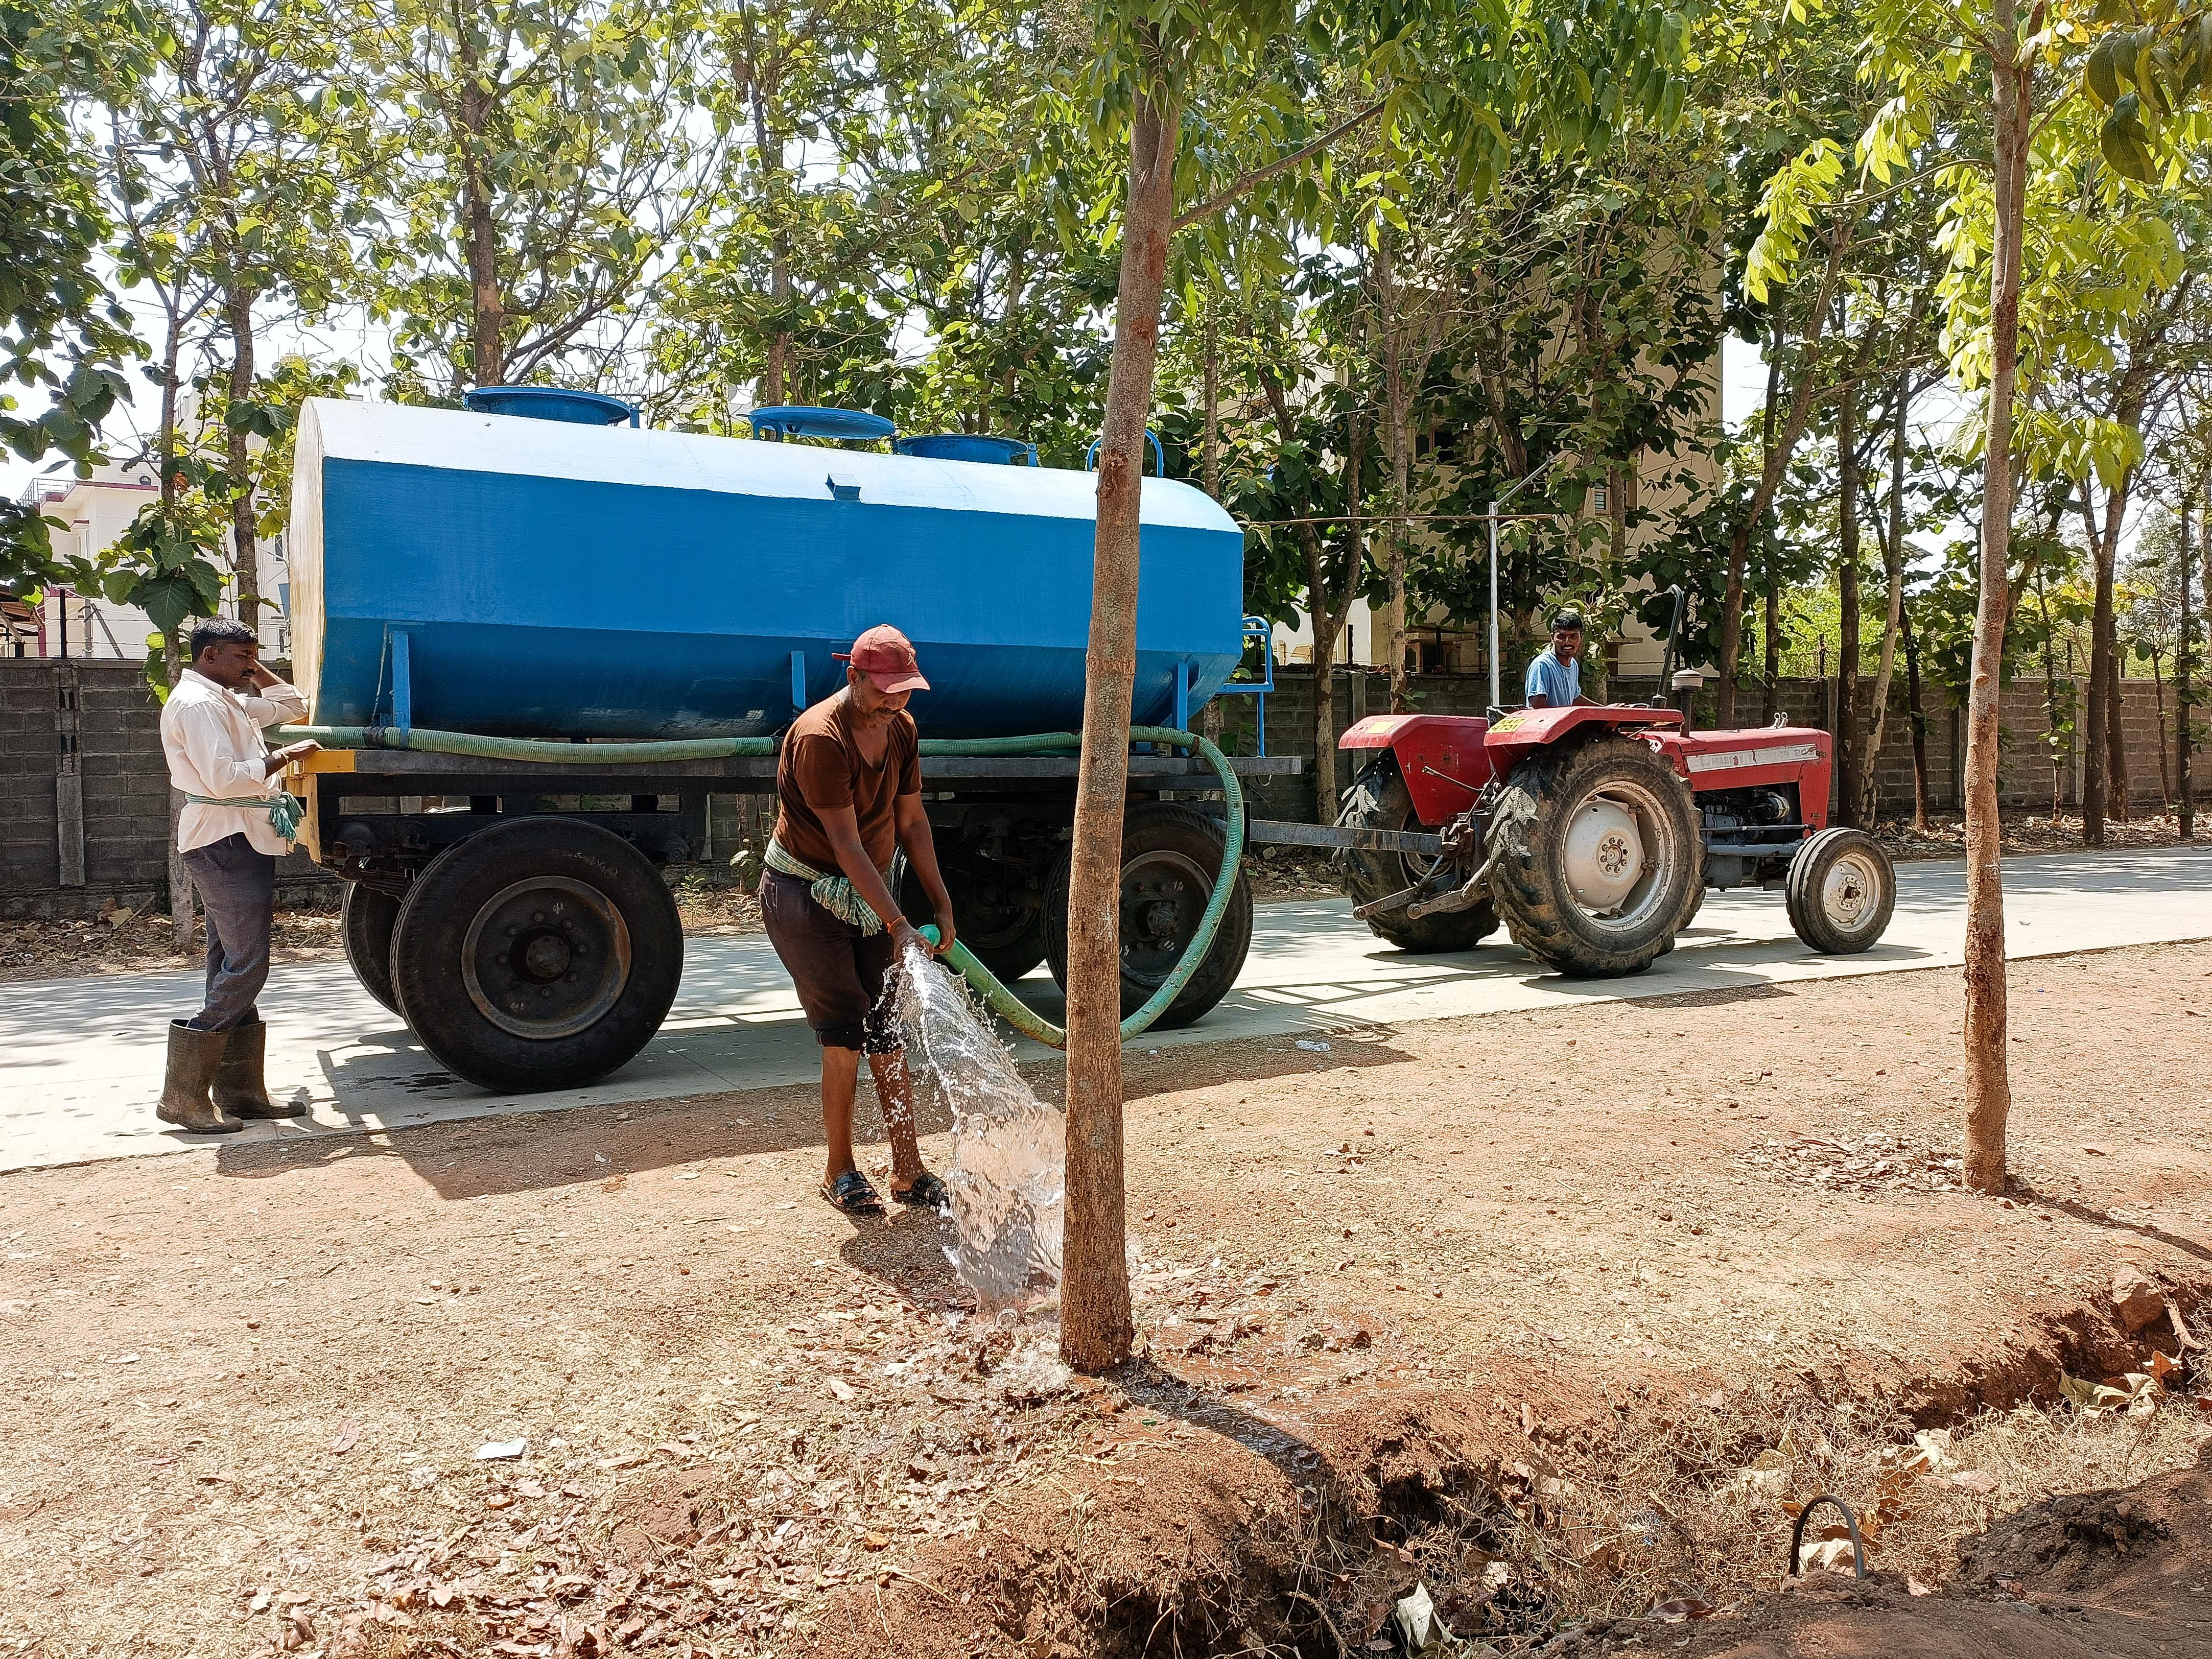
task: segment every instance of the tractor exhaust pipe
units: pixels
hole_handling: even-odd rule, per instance
[[[1694,697],[1702,687],[1703,675],[1698,669],[1686,668],[1675,672],[1672,677],[1672,687],[1675,705],[1682,715],[1682,730],[1686,732],[1692,729]]]

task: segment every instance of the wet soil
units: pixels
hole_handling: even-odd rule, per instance
[[[1678,1598],[1741,1609],[1775,1582],[1787,1499],[1817,1477],[1879,1510],[1876,1444],[2031,1402],[2062,1406],[2063,1378],[2123,1376],[2178,1350],[2169,1326],[2119,1324],[2110,1285],[2123,1267],[2148,1274],[2193,1324],[2212,1285],[2212,947],[2174,945],[2034,961],[2014,970],[2014,1190],[2000,1202],[1958,1190],[1959,975],[1937,971],[1128,1054],[1128,1176],[1142,1361],[1098,1382],[1060,1371],[1051,1328],[980,1321],[944,1262],[945,1224],[911,1212],[856,1224],[819,1200],[819,1123],[810,1090],[776,1090],[373,1134],[312,1153],[240,1148],[9,1176],[0,1306],[0,1633],[44,1654],[963,1651],[1329,1651],[1413,1576],[1459,1592],[1468,1628],[1510,1648]],[[2148,1421],[2115,1417],[1929,1494],[1877,1545],[1875,1566],[1951,1585],[1958,1540],[2055,1493],[2134,1486],[2196,1462],[2179,1393]],[[1609,1467],[1674,1457],[1680,1515],[1759,1457],[1765,1442],[1790,1486],[1726,1511],[1738,1534],[1597,1553],[1646,1523],[1595,1493]],[[1663,1638],[1711,1644],[1729,1632],[1702,1620]]]

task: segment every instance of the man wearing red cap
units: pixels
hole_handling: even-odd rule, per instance
[[[855,1162],[851,1131],[860,1059],[867,1056],[891,1140],[893,1197],[902,1203],[933,1208],[947,1198],[943,1184],[920,1163],[908,1075],[890,1008],[888,977],[907,943],[927,947],[895,900],[894,858],[902,849],[933,908],[945,949],[954,939],[954,918],[920,795],[917,727],[905,708],[911,691],[927,689],[911,644],[896,628],[882,624],[865,631],[839,659],[848,663],[847,687],[805,710],[785,735],[778,766],[779,812],[759,895],[764,925],[822,1048],[822,1096],[827,1156],[823,1195],[847,1214],[880,1214],[881,1199]]]

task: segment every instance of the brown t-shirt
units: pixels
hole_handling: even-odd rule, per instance
[[[886,726],[881,763],[872,766],[865,758],[849,724],[847,696],[842,692],[806,709],[787,732],[781,750],[777,781],[780,810],[774,838],[796,859],[829,875],[841,872],[836,855],[817,814],[819,808],[852,807],[862,844],[871,862],[881,870],[890,864],[896,848],[895,799],[901,794],[919,793],[918,731],[912,717],[902,710]]]

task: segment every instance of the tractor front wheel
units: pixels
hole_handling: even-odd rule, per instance
[[[1893,866],[1887,853],[1875,838],[1856,829],[1832,828],[1815,833],[1797,849],[1784,884],[1787,911],[1794,931],[1812,950],[1832,956],[1865,951],[1881,939],[1892,918],[1897,890]]]
[[[1447,953],[1473,949],[1498,930],[1499,917],[1492,903],[1486,899],[1465,910],[1410,918],[1404,906],[1366,918],[1371,933],[1401,950],[1419,953]],[[1346,793],[1337,822],[1339,827],[1396,831],[1419,831],[1424,828],[1413,807],[1409,789],[1395,757],[1387,752],[1362,771]],[[1432,855],[1348,849],[1340,854],[1343,886],[1356,908],[1399,893],[1423,881],[1435,866]]]
[[[1638,973],[1669,948],[1701,896],[1702,848],[1688,790],[1664,760],[1644,742],[1609,733],[1562,750],[1539,751],[1514,770],[1492,822],[1491,848],[1498,854],[1491,881],[1493,899],[1514,939],[1545,964],[1573,977],[1602,977]]]

